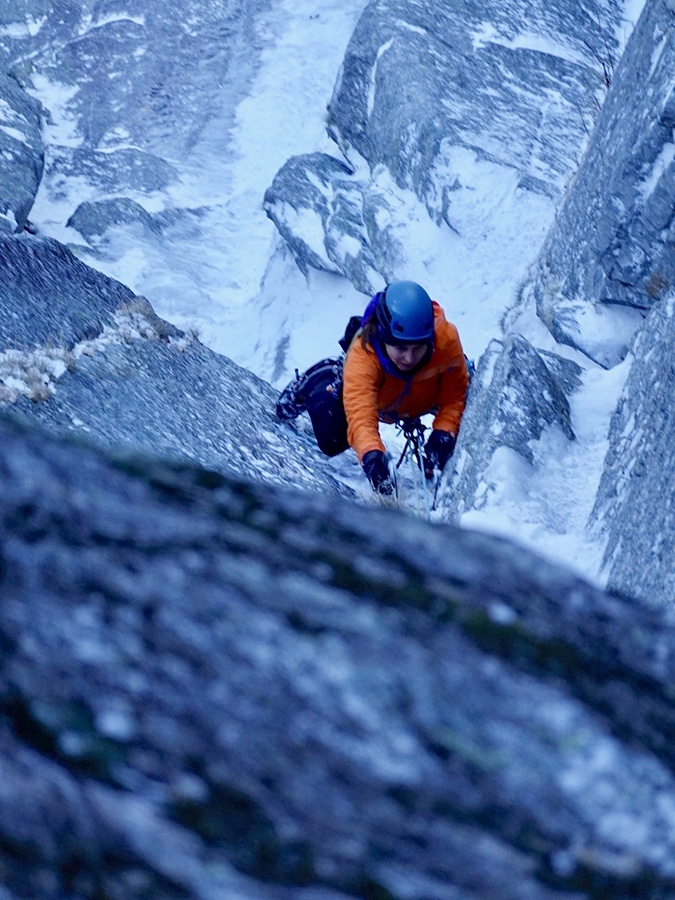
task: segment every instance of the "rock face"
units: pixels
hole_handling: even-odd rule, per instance
[[[265,209],[289,247],[305,275],[310,267],[347,275],[357,288],[369,294],[380,281],[380,272],[391,270],[386,258],[387,242],[378,240],[377,212],[385,203],[378,203],[376,193],[354,180],[352,168],[326,154],[317,153],[290,159],[277,175],[264,197]]]
[[[0,169],[0,230],[21,231],[24,227],[40,183],[44,164],[44,150],[40,129],[40,106],[26,94],[14,80],[0,70],[0,158],[2,162]]]
[[[110,279],[81,262],[60,242],[27,236],[11,237],[0,235],[0,259],[4,276],[0,281],[0,349],[30,350],[37,346],[53,345],[71,349],[80,341],[99,335],[105,326],[112,324],[114,312],[123,304],[131,302],[134,298],[133,292],[123,285]]]
[[[590,141],[587,153],[545,246],[535,283],[538,313],[558,341],[573,345],[604,366],[613,366],[624,357],[645,312],[663,301],[675,283],[675,87],[671,76],[675,65],[675,13],[672,2],[649,0],[612,78],[612,85]]]
[[[83,264],[60,243],[28,236],[0,237],[0,259],[4,276],[0,284],[0,408],[60,433],[74,433],[108,448],[125,448],[199,462],[214,469],[274,482],[282,481],[316,490],[348,493],[309,435],[295,427],[277,423],[273,415],[277,394],[268,384],[156,316],[148,302],[120,284]]]
[[[58,87],[48,93],[55,119],[65,118],[51,134],[45,173],[50,200],[70,209],[65,218],[74,212],[81,201],[124,196],[143,205],[149,195],[175,182],[178,173],[170,161],[181,158],[197,141],[216,110],[223,106],[225,94],[233,110],[256,66],[258,38],[250,32],[255,12],[266,3],[234,0],[219,3],[191,0],[169,10],[164,0],[105,0],[95,3],[72,0],[54,5],[38,0],[26,0],[20,4],[0,4],[0,20],[5,27],[0,35],[0,71],[7,72],[28,91],[39,92],[47,83]],[[119,223],[119,208],[99,206],[96,236],[100,235],[108,212],[111,226]],[[87,208],[80,218],[88,224]]]
[[[478,492],[482,477],[498,449],[507,448],[517,453],[528,463],[534,463],[535,455],[533,448],[547,426],[554,424],[559,426],[566,438],[574,440],[568,396],[580,383],[581,368],[573,362],[548,352],[539,352],[523,337],[511,336],[505,342],[493,341],[482,357],[470,385],[466,409],[463,417],[454,460],[454,472],[439,496],[439,507],[448,510],[454,518],[471,508],[480,508],[482,502]]]
[[[271,418],[276,393],[267,384],[157,317],[145,299],[87,267],[58,242],[0,233],[0,899],[23,900],[569,900],[675,898],[675,619],[672,611],[600,591],[504,541],[347,502],[347,489],[301,427],[282,425]],[[598,5],[383,3],[370,5],[353,39],[331,107],[331,127],[350,164],[320,154],[289,161],[267,198],[300,262],[344,272],[364,290],[393,264],[396,237],[387,232],[383,168],[416,193],[436,220],[456,228],[453,160],[468,152],[513,169],[521,189],[558,196],[572,168],[564,131],[580,141],[615,20]],[[169,67],[172,54],[210,79],[226,77],[230,50],[247,18],[238,4],[187,4],[174,22],[159,3],[50,3],[28,0],[20,6],[26,36],[0,35],[1,59],[26,79],[34,52],[56,80],[75,89],[85,142],[55,151],[52,164],[98,177],[106,192],[161,189],[174,175],[153,149],[190,143],[205,120],[180,91],[181,66]],[[595,510],[596,527],[607,535],[611,586],[647,597],[672,595],[672,348],[675,300],[656,302],[633,349],[635,360],[610,434],[610,451]],[[458,445],[459,475],[442,501],[453,515],[475,503],[480,476],[496,451],[506,447],[531,463],[542,431],[553,424],[574,440],[568,398],[581,377],[579,367],[514,335],[492,344],[479,364]],[[31,139],[0,199],[20,226],[39,180],[38,111],[16,93],[10,126]],[[120,220],[160,229],[163,220],[120,197],[81,205],[74,222],[91,241]],[[667,215],[670,160],[659,130],[646,207],[653,227]],[[639,52],[669,54],[668,6],[654,0]],[[15,26],[18,8],[0,0],[0,23]],[[160,43],[149,48],[141,31],[152,16]],[[109,54],[114,80],[95,69],[100,54]],[[657,255],[667,253],[669,224],[655,242]],[[541,54],[534,34],[560,50]],[[305,489],[301,494],[271,486],[280,481]],[[661,56],[649,57],[666,83]]]
[[[667,614],[607,595],[499,540],[320,497],[245,484],[197,468],[139,461],[114,462],[89,449],[0,423],[0,643],[0,768],[0,867],[6,900],[108,897],[149,900],[404,898],[529,898],[670,897],[675,891],[675,782],[673,770],[675,631]]]
[[[674,550],[675,512],[672,488],[673,456],[675,441],[675,420],[671,400],[675,379],[672,356],[673,341],[675,337],[675,298],[672,294],[669,299],[657,304],[647,318],[632,351],[634,357],[622,396],[611,423],[609,438],[610,444],[592,518],[595,529],[607,537],[605,560],[610,585],[651,602],[672,602],[675,592]]]
[[[182,16],[166,15],[166,5],[159,0],[135,0],[122,4],[108,0],[94,3],[71,0],[57,8],[40,0],[27,0],[18,7],[4,9],[3,20],[9,26],[0,39],[0,59],[3,68],[28,85],[33,77],[47,77],[69,89],[76,98],[73,108],[84,143],[79,147],[78,164],[82,164],[84,146],[94,151],[118,149],[106,167],[108,171],[123,159],[122,171],[129,171],[130,145],[152,155],[152,144],[172,145],[176,150],[191,145],[212,110],[207,106],[196,107],[185,86],[199,78],[215,85],[223,82],[233,64],[237,37],[247,28],[249,10],[237,0],[216,5],[190,0],[182,5]],[[170,173],[162,161],[154,179],[160,185]],[[236,68],[242,78],[248,62],[242,58]],[[141,166],[137,177],[146,182],[148,169]],[[151,162],[149,156],[137,152],[133,158]]]
[[[462,231],[461,195],[475,188],[462,182],[468,160],[484,160],[514,172],[513,190],[537,191],[558,199],[571,175],[596,112],[607,69],[616,54],[615,28],[619,25],[618,12],[601,3],[493,3],[380,0],[368,4],[350,41],[328,110],[328,130],[340,151],[356,170],[350,179],[333,158],[320,153],[293,159],[280,171],[266,196],[266,210],[286,237],[300,265],[341,271],[366,293],[391,275],[389,260],[401,255],[385,251],[394,239],[388,227],[387,205],[392,199],[379,177],[386,168],[399,188],[412,189],[435,222]],[[326,249],[317,251],[324,232]],[[319,229],[306,223],[318,219]]]
[[[585,5],[567,2],[555,4],[491,3],[412,3],[405,0],[389,0],[368,5],[350,42],[330,106],[330,125],[340,142],[354,148],[373,167],[384,163],[400,186],[409,186],[425,201],[431,214],[452,224],[452,194],[458,185],[450,180],[447,151],[454,147],[467,147],[517,169],[530,189],[558,194],[572,171],[568,143],[559,141],[561,133],[581,135],[593,114],[593,92],[599,88],[597,58],[603,53],[611,55],[616,49],[611,33],[615,21],[602,4]],[[558,100],[550,103],[553,84]],[[539,51],[545,41],[549,52]]]

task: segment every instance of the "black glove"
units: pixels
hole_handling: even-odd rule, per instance
[[[434,429],[426,442],[424,456],[424,462],[425,478],[432,479],[436,468],[442,472],[447,462],[453,454],[456,441],[454,435],[449,432]]]
[[[391,495],[393,492],[393,484],[390,475],[386,454],[379,450],[372,450],[365,454],[362,460],[362,467],[374,491],[382,495]]]

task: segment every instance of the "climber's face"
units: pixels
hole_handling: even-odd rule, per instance
[[[409,371],[415,368],[422,360],[427,350],[427,344],[414,343],[414,344],[393,345],[385,344],[387,354],[396,367],[403,372]]]

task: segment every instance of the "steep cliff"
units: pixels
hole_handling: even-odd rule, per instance
[[[675,190],[675,7],[666,0],[648,2],[612,78],[612,84],[577,175],[562,205],[542,253],[534,285],[538,313],[558,341],[576,347],[601,364],[609,367],[623,359],[646,312],[659,304],[672,292],[675,276]]]
[[[673,524],[671,448],[675,439],[672,410],[672,327],[675,250],[675,161],[675,5],[659,0],[647,3],[614,76],[613,83],[579,171],[560,210],[536,271],[533,289],[539,315],[559,341],[571,345],[606,366],[613,366],[626,356],[627,380],[609,429],[609,445],[591,521],[594,532],[606,541],[604,564],[609,584],[652,601],[672,603],[675,596],[673,573]]]
[[[64,190],[64,217],[93,247],[119,225],[162,239],[172,221],[198,221],[199,210],[173,218],[139,204],[177,176],[158,148],[186,148],[206,127],[210,108],[193,108],[180,77],[241,88],[232,60],[258,6],[188,4],[174,22],[157,3],[49,3],[27,0],[21,10],[0,5],[0,52],[15,80],[0,83],[3,146],[0,317],[0,898],[10,900],[580,900],[675,898],[675,732],[671,485],[673,301],[665,284],[650,294],[645,271],[616,275],[633,247],[651,252],[658,273],[670,264],[669,54],[674,16],[669,2],[651,0],[616,73],[610,64],[619,12],[614,4],[369,3],[347,52],[330,107],[330,127],[343,159],[316,153],[290,160],[271,186],[266,201],[300,266],[343,273],[364,291],[402,262],[391,210],[408,190],[438,231],[466,228],[471,164],[485,165],[513,194],[564,203],[533,282],[479,362],[455,457],[438,502],[449,519],[485,502],[487,470],[505,453],[534,471],[548,452],[563,468],[586,429],[575,400],[602,368],[572,322],[566,289],[576,283],[573,316],[602,315],[603,367],[624,356],[625,388],[613,417],[592,520],[606,550],[609,594],[512,543],[446,524],[430,524],[349,499],[353,461],[322,459],[302,421],[291,427],[273,421],[274,388],[156,314],[147,299],[86,265],[60,242],[19,232],[41,179],[40,108],[17,87],[51,75],[64,89],[59,100],[84,128],[85,143],[50,145],[48,190]],[[565,282],[534,324],[527,317],[554,266]],[[567,189],[607,79],[613,81],[583,164]],[[591,288],[614,280],[623,292],[610,303]],[[624,106],[636,124],[614,144]],[[489,207],[498,219],[503,193]],[[611,306],[630,308],[619,322]]]

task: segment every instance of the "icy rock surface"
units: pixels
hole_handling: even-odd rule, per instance
[[[203,92],[197,105],[188,86],[194,83],[222,84],[233,67],[242,79],[250,64],[244,55],[236,61],[236,42],[250,22],[243,4],[235,0],[214,4],[191,0],[167,13],[167,4],[159,0],[132,0],[122,3],[112,0],[69,0],[58,5],[28,0],[5,12],[3,18],[10,26],[0,38],[0,55],[5,69],[30,86],[34,78],[47,78],[72,94],[71,115],[76,119],[79,140],[62,143],[60,165],[71,156],[78,172],[88,163],[95,170],[95,161],[102,167],[101,178],[111,178],[115,171],[133,187],[163,187],[172,174],[166,161],[153,159],[153,149],[161,147],[166,155],[177,154],[197,138],[218,101],[217,92]]]
[[[390,276],[390,268],[378,247],[390,245],[394,239],[388,232],[387,191],[379,184],[379,170],[386,167],[399,187],[413,190],[436,222],[462,232],[461,193],[473,187],[464,185],[461,174],[468,155],[517,172],[515,190],[537,191],[558,199],[575,168],[604,90],[603,60],[612,60],[617,50],[614,32],[620,18],[614,5],[569,2],[541,3],[379,0],[368,5],[350,41],[328,110],[328,128],[337,150],[355,170],[350,180],[329,155],[314,154],[290,160],[277,176],[266,197],[266,209],[290,245],[300,265],[341,271],[366,293]],[[308,236],[306,224],[316,217],[325,233],[326,251],[316,254],[321,234],[315,227]],[[336,243],[336,230],[344,233],[344,244]]]
[[[44,150],[40,129],[40,106],[22,90],[17,82],[0,71],[0,230],[11,231],[21,231],[24,227],[40,183],[44,162]]]
[[[341,898],[578,900],[609,896],[670,897],[675,891],[675,781],[673,769],[675,630],[667,614],[605,594],[504,541],[315,495],[285,492],[166,462],[116,462],[98,452],[0,422],[0,645],[0,769],[0,863],[6,900],[109,897],[127,900],[337,900]]]
[[[539,352],[522,336],[511,336],[505,342],[493,341],[482,356],[471,383],[453,462],[453,475],[442,487],[438,506],[456,515],[481,504],[477,491],[482,477],[498,448],[510,448],[531,464],[535,462],[535,449],[544,429],[553,423],[559,427],[567,439],[574,440],[568,396],[580,383],[581,368],[574,362],[543,351]]]
[[[634,357],[622,396],[611,423],[609,438],[610,444],[592,518],[594,527],[607,538],[605,560],[610,586],[654,603],[665,602],[672,604],[675,593],[674,559],[675,511],[672,482],[674,468],[675,424],[672,400],[675,383],[672,349],[675,338],[675,296],[655,306],[647,318],[633,349]]]
[[[3,3],[0,9],[0,70],[8,72],[31,93],[46,92],[50,105],[46,118],[52,126],[45,176],[52,202],[64,204],[67,219],[81,202],[123,194],[138,203],[169,187],[179,176],[174,162],[183,158],[203,134],[206,127],[225,105],[234,109],[255,69],[260,40],[251,27],[256,13],[266,6],[265,0],[245,3],[235,0],[214,3],[195,0],[174,5],[161,0],[70,0],[56,4],[30,0],[19,4]],[[100,206],[97,234],[119,223],[118,211],[112,206]]]
[[[267,481],[301,485],[314,490],[350,492],[335,477],[330,465],[305,430],[276,421],[273,414],[277,392],[262,380],[155,315],[149,303],[120,284],[85,265],[59,242],[26,236],[0,236],[0,258],[4,275],[0,283],[0,409],[58,432],[70,432],[106,447],[195,461],[218,470]]]
[[[538,312],[557,340],[578,348],[601,365],[612,366],[624,358],[646,311],[661,303],[675,284],[675,68],[675,8],[672,2],[648,0],[612,78],[612,83],[579,172],[562,205],[545,246],[535,282]]]
[[[290,248],[299,267],[306,275],[310,267],[346,275],[358,289],[365,293],[371,293],[381,281],[380,271],[393,271],[393,265],[388,263],[386,253],[388,242],[380,239],[382,235],[377,222],[377,211],[386,203],[378,201],[376,193],[353,178],[353,170],[346,164],[326,154],[317,153],[291,158],[279,172],[264,197],[265,210]]]

